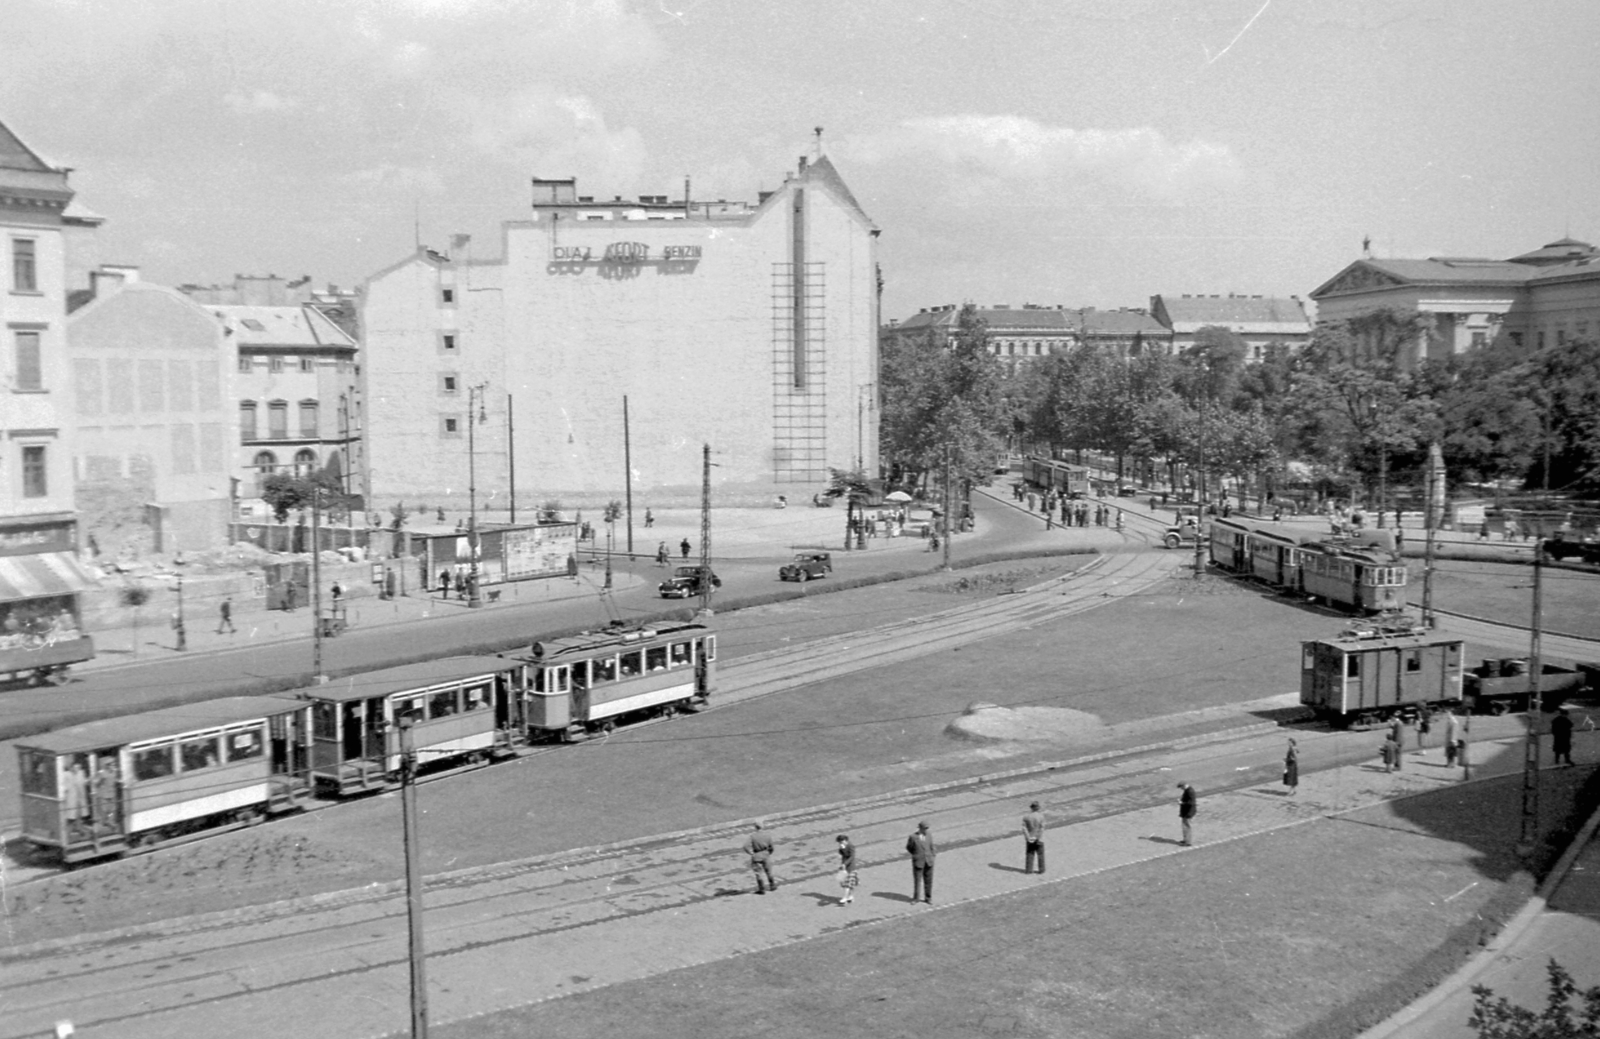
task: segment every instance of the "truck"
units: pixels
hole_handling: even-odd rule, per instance
[[[1176,549],[1183,545],[1193,546],[1197,540],[1203,536],[1199,513],[1185,510],[1179,513],[1178,522],[1169,526],[1163,536],[1162,543],[1167,549]]]
[[[1499,715],[1528,710],[1533,704],[1533,678],[1526,658],[1488,658],[1464,675],[1464,696],[1469,709],[1474,712]],[[1584,670],[1543,662],[1540,672],[1539,694],[1545,708],[1552,709],[1569,697],[1584,691],[1588,684],[1588,677]]]

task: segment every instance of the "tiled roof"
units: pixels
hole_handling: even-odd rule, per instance
[[[1159,296],[1158,300],[1172,329],[1176,332],[1191,332],[1210,325],[1227,327],[1240,332],[1273,333],[1309,333],[1311,326],[1302,304],[1294,299],[1248,297],[1244,296],[1212,297],[1181,297]]]
[[[1538,268],[1513,262],[1470,258],[1429,258],[1425,259],[1376,259],[1361,261],[1368,266],[1411,282],[1500,283],[1522,282],[1538,274]]]
[[[204,308],[223,321],[230,333],[235,346],[274,347],[334,347],[355,348],[355,341],[324,315],[311,306],[271,306],[209,305]]]
[[[1004,334],[1024,331],[1053,332],[1070,332],[1077,327],[1077,311],[1029,306],[1028,308],[979,308],[976,315],[987,324],[990,331]],[[895,330],[926,328],[954,328],[959,322],[960,308],[947,308],[920,312],[894,325]]]
[[[1100,310],[1093,308],[1086,308],[1080,312],[1080,327],[1085,336],[1102,335],[1124,336],[1138,334],[1168,337],[1171,331],[1152,316],[1141,310]]]

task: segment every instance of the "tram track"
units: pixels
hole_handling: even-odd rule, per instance
[[[223,1013],[304,991],[338,989],[364,978],[405,973],[406,907],[403,891],[355,892],[349,901],[310,900],[143,934],[88,938],[56,950],[31,950],[0,957],[7,966],[0,1001],[7,1008],[0,1039],[35,1034],[40,1023],[70,1017],[80,1030],[113,1029],[129,1034],[161,1034],[163,1014],[201,1009]],[[741,827],[735,824],[599,849],[586,849],[431,878],[426,885],[430,961],[513,943],[538,941],[596,925],[610,925],[740,893],[750,886],[738,844]],[[901,859],[903,834],[916,818],[938,815],[946,849],[992,840],[1013,831],[1016,800],[1036,795],[1049,800],[1054,818],[1078,823],[1163,802],[1171,753],[1193,766],[1232,753],[1260,733],[1260,725],[1217,734],[1182,749],[1181,729],[1159,744],[957,783],[787,813],[775,822],[783,833],[783,883],[826,882],[834,835],[846,826],[856,835],[863,868]],[[1302,743],[1338,737],[1330,733],[1305,733]],[[1270,766],[1239,781],[1260,782]]]

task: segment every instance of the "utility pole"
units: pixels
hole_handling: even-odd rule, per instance
[[[181,573],[177,575],[177,612],[174,625],[177,651],[187,651],[187,646],[183,594],[183,577]]]
[[[508,457],[509,501],[509,522],[515,525],[516,517],[515,452],[513,394],[507,393],[507,435]]]
[[[634,550],[633,525],[633,506],[631,476],[631,445],[628,395],[624,395],[623,400],[624,445],[625,453],[625,489],[627,528],[627,549],[631,560]]]
[[[952,528],[950,523],[951,497],[951,447],[946,441],[944,453],[943,476],[943,499],[944,511],[941,519],[943,528],[943,551],[942,568],[948,571],[951,567],[951,554],[950,543]]]
[[[469,388],[469,409],[467,417],[469,438],[469,515],[468,538],[469,547],[468,608],[478,608],[482,606],[479,588],[480,577],[479,573],[478,528],[476,513],[475,468],[475,426],[480,421],[479,414],[484,422],[488,419],[481,402],[487,387],[487,382]]]
[[[326,683],[323,665],[323,650],[322,645],[324,629],[321,613],[320,550],[320,498],[321,488],[313,481],[311,488],[312,510],[312,597],[314,631],[313,636],[313,679],[316,684]]]
[[[428,1030],[423,931],[423,907],[415,785],[416,759],[411,716],[402,716],[399,721],[401,752],[401,793],[408,914],[412,1039],[426,1039]]]
[[[1426,541],[1423,580],[1423,623],[1427,629],[1432,630],[1436,622],[1433,606],[1433,581],[1436,543],[1436,530],[1440,520],[1437,502],[1440,472],[1442,468],[1442,452],[1438,443],[1434,442],[1430,447],[1427,477],[1427,496],[1425,504],[1425,533]]]
[[[703,445],[703,465],[700,552],[700,615],[708,617],[712,614],[711,605],[712,589],[711,552],[711,450],[708,442]]]
[[[1534,543],[1532,607],[1529,660],[1530,689],[1523,773],[1521,835],[1517,849],[1520,856],[1528,857],[1537,849],[1539,837],[1540,753],[1540,724],[1543,712],[1541,690],[1542,666],[1542,577],[1543,537]]]

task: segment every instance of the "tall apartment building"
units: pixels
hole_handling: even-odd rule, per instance
[[[619,496],[625,481],[624,396],[628,402],[635,493],[657,488],[699,489],[704,442],[713,447],[715,484],[756,494],[790,493],[826,483],[829,467],[877,466],[876,346],[877,302],[876,229],[826,157],[807,163],[754,202],[642,196],[636,199],[580,197],[575,179],[535,179],[531,219],[504,223],[498,257],[479,259],[465,236],[457,236],[448,254],[425,249],[370,278],[362,288],[360,320],[372,495],[381,502],[466,500],[470,422],[479,502],[508,497],[513,454],[517,493],[545,498],[567,494]]]

